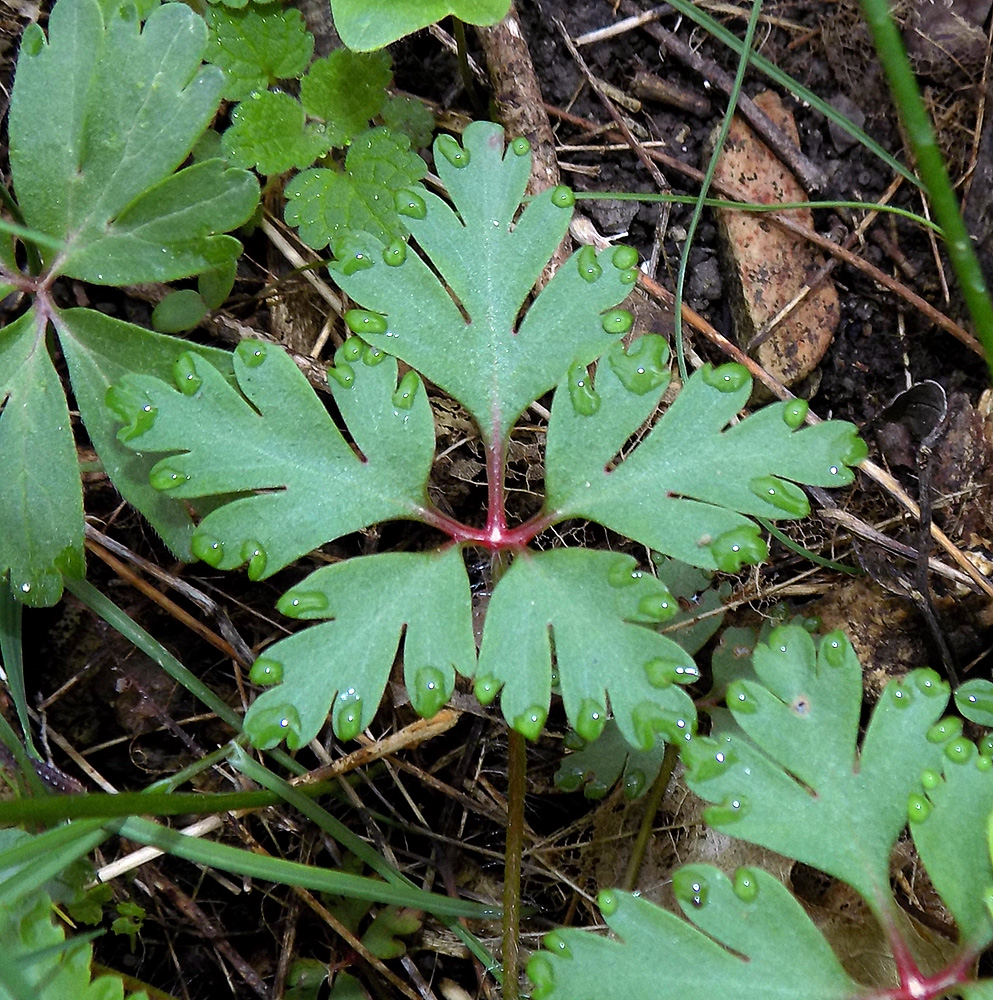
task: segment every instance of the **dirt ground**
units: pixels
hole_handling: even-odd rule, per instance
[[[955,550],[988,574],[993,535],[993,442],[985,367],[978,355],[903,296],[851,261],[838,261],[830,276],[837,292],[837,326],[817,367],[794,387],[820,416],[850,419],[862,430],[872,457],[914,500],[929,504]],[[115,882],[115,899],[138,902],[147,913],[135,947],[109,933],[95,943],[98,960],[178,998],[281,996],[291,957],[312,958],[355,975],[368,995],[455,999],[498,992],[450,931],[430,920],[409,938],[407,957],[387,963],[403,989],[366,964],[301,897],[284,889],[212,875],[182,861],[162,859]],[[808,549],[863,570],[857,577],[817,567],[776,542],[770,563],[729,582],[729,624],[758,625],[778,606],[848,629],[862,656],[870,698],[889,677],[926,664],[962,678],[990,676],[990,599],[966,576],[952,551],[935,545],[926,594],[916,565],[921,533],[894,493],[865,475],[834,507],[789,532]],[[123,640],[69,596],[59,608],[25,613],[26,670],[53,763],[71,790],[96,789],[93,772],[116,790],[135,790],[186,765],[231,735]],[[462,714],[451,730],[351,774],[333,810],[392,857],[419,885],[499,901],[506,806],[506,735],[498,709],[477,706],[463,685],[453,706]],[[623,878],[644,806],[615,791],[599,802],[558,790],[552,780],[563,754],[564,716],[554,705],[546,736],[529,749],[523,945],[530,950],[554,925],[596,925],[595,892]],[[607,0],[518,0],[520,24],[553,132],[558,171],[578,191],[658,191],[659,184],[623,136],[603,135],[618,128],[563,41],[612,24],[628,11]],[[659,45],[653,25],[733,77],[733,56],[670,10],[653,23],[579,48],[592,73],[634,103],[619,110],[636,141],[700,171],[726,103],[718,85]],[[761,53],[854,119],[888,150],[906,160],[896,119],[853,0],[768,1],[757,36]],[[936,53],[925,43],[939,31],[908,12],[906,27],[970,225],[983,248],[993,213],[993,129],[984,128],[985,14]],[[100,474],[87,474],[86,510],[102,533],[214,599],[252,651],[283,634],[273,602],[314,566],[311,559],[261,584],[176,562]],[[309,350],[326,318],[322,302],[295,276],[260,298],[258,291],[292,267],[260,233],[249,240],[229,318],[193,334],[204,342],[247,327]],[[150,575],[126,559],[113,566],[90,550],[89,578],[231,704],[241,706],[247,682],[229,658],[134,585]],[[907,181],[889,193],[895,177],[888,166],[808,107],[780,91],[797,124],[801,151],[824,178],[816,197],[891,202],[921,213],[921,197]],[[952,324],[969,326],[949,273],[922,227],[883,215],[851,241],[851,253],[929,304]],[[708,325],[735,342],[743,324],[732,260],[713,213],[706,212],[693,240],[685,302],[705,323],[685,326],[688,346],[703,360],[727,360],[703,330]],[[673,864],[703,858],[730,865],[756,861],[756,854],[701,832],[698,805],[676,781],[661,803],[634,888],[664,902]],[[597,234],[631,244],[656,265],[657,283],[672,291],[691,215],[690,206],[583,200],[578,207]],[[433,102],[446,126],[489,114],[488,96],[466,94],[454,56],[437,36],[424,31],[394,48],[395,87]],[[886,968],[864,913],[848,895],[780,859],[758,858],[791,882],[851,965],[871,976]],[[439,443],[435,485],[470,522],[486,491],[473,430],[456,408],[438,398]],[[293,814],[274,812],[230,821],[222,837],[242,846],[253,838],[286,857],[332,865],[339,853]],[[948,406],[929,459],[930,489],[922,494],[920,436],[893,400],[909,386],[931,379],[943,389]],[[893,862],[899,896],[937,951],[955,930],[916,875],[909,848]],[[542,472],[537,438],[523,433],[514,443],[511,480],[524,518],[539,500]],[[75,286],[63,293],[133,322],[148,324],[154,290],[112,291]],[[425,544],[411,526],[389,526],[326,546],[325,557]],[[18,33],[38,5],[0,2],[0,74],[9,86]],[[415,721],[399,685],[391,685],[371,735],[377,740]],[[643,294],[635,309],[639,329],[672,334],[672,312],[658,299]],[[842,244],[866,213],[814,212],[813,229]],[[302,3],[321,50],[333,43],[324,4]],[[507,51],[469,32],[471,54],[485,72]],[[710,12],[741,36],[749,8],[712,2]],[[677,193],[696,194],[697,184],[672,165],[660,165],[663,180]],[[664,101],[645,96],[644,73],[657,76],[678,92]],[[215,632],[217,621],[170,591],[176,603]],[[487,570],[484,561],[472,569],[479,602],[486,598]],[[754,99],[769,83],[752,70],[743,91]],[[499,947],[499,927],[476,930],[492,950]],[[526,75],[514,70],[518,104],[527,103]],[[204,790],[231,790],[228,777],[217,771]],[[129,848],[111,841],[98,864]],[[523,112],[539,122],[546,113],[532,101]]]

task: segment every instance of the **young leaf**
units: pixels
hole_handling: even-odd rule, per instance
[[[499,582],[489,602],[475,685],[477,697],[488,704],[502,687],[501,707],[509,724],[533,739],[540,733],[547,717],[551,691],[553,652],[565,709],[572,725],[585,740],[595,739],[603,729],[609,703],[621,732],[630,743],[648,751],[660,731],[671,741],[688,739],[696,723],[692,701],[677,684],[697,679],[698,671],[691,657],[672,640],[658,634],[652,627],[676,613],[675,599],[657,579],[638,571],[635,559],[625,555],[581,549],[559,549],[521,555]]]
[[[837,1000],[858,995],[860,987],[845,973],[826,940],[788,890],[769,874],[758,869],[738,868],[732,880],[715,867],[700,864],[683,867],[674,874],[674,891],[687,921],[638,897],[613,890],[600,893],[599,904],[608,926],[620,940],[613,940],[574,929],[557,930],[545,937],[545,950],[533,956],[528,965],[535,1000],[577,1000],[594,996],[608,1000],[734,997],[738,1000],[766,1000],[773,997],[788,997],[792,1000]]]
[[[584,370],[576,381],[557,389],[547,435],[546,506],[558,518],[586,517],[688,564],[736,572],[744,562],[760,562],[767,554],[756,525],[746,515],[774,518],[805,516],[810,509],[805,495],[795,482],[824,486],[849,484],[854,476],[847,466],[861,461],[867,451],[851,424],[833,421],[798,430],[803,414],[794,403],[774,403],[729,428],[751,392],[751,382],[741,365],[706,366],[691,377],[673,403],[636,447],[624,452],[627,441],[652,413],[668,380],[664,367],[665,351],[661,338],[644,337],[626,352],[618,343],[598,369],[593,389]]]
[[[572,194],[564,188],[538,194],[516,218],[530,172],[529,144],[519,139],[505,151],[502,128],[489,122],[475,122],[464,131],[464,149],[449,135],[435,141],[435,165],[459,214],[431,192],[398,192],[397,201],[404,223],[444,281],[413,251],[393,258],[372,240],[354,242],[368,267],[355,268],[352,242],[347,257],[331,267],[338,285],[361,306],[385,317],[385,323],[362,324],[362,337],[402,359],[465,406],[476,420],[485,442],[501,443],[522,410],[563,378],[570,364],[592,362],[627,328],[605,331],[603,313],[624,299],[637,275],[626,249],[596,255],[590,247],[573,256],[556,273],[518,324],[519,310],[569,226]]]
[[[400,132],[408,135],[414,148],[418,149],[429,145],[435,128],[435,119],[433,114],[424,102],[416,98],[404,95],[391,95],[382,109],[382,120],[387,129],[395,133]]]
[[[221,71],[200,65],[207,38],[204,21],[180,3],[155,8],[142,29],[134,8],[126,3],[105,18],[98,0],[62,0],[51,11],[48,42],[35,24],[25,32],[10,107],[10,156],[14,187],[27,224],[66,243],[62,252],[43,250],[46,265],[55,273],[103,284],[167,281],[192,275],[237,256],[241,248],[236,239],[218,234],[242,224],[251,214],[258,199],[257,181],[247,172],[225,169],[220,160],[200,163],[174,173],[216,112],[223,83]]]
[[[307,30],[300,10],[271,7],[261,10],[250,8],[239,10],[214,7],[206,12],[205,18],[210,34],[205,60],[224,70],[226,81],[223,93],[224,99],[238,101],[246,99],[253,90],[262,90],[280,80],[299,78],[308,67],[313,53],[314,37]]]
[[[657,737],[652,747],[647,750],[635,749],[622,734],[615,721],[610,719],[597,739],[576,749],[565,757],[554,777],[556,787],[569,793],[582,788],[585,798],[601,799],[623,774],[624,794],[629,799],[636,799],[650,787],[660,771],[664,756],[666,744],[663,738]]]
[[[471,675],[475,662],[469,584],[460,550],[452,547],[435,553],[386,553],[342,562],[317,570],[281,598],[277,607],[285,614],[308,619],[333,618],[330,622],[305,629],[269,647],[253,666],[251,676],[256,683],[277,683],[255,701],[246,717],[245,728],[255,745],[269,748],[284,738],[293,750],[313,739],[331,711],[334,729],[341,740],[352,739],[373,720],[403,633],[404,679],[414,708],[423,716],[433,716],[452,695],[455,671]]]
[[[708,802],[720,803],[704,812],[705,821],[719,830],[805,862],[854,886],[879,916],[893,905],[889,887],[889,856],[897,837],[906,824],[908,795],[918,786],[922,770],[939,766],[942,750],[925,735],[948,701],[948,686],[931,670],[920,670],[886,687],[873,714],[859,752],[857,745],[861,700],[861,668],[848,640],[838,631],[824,637],[816,654],[813,639],[800,627],[785,626],[772,631],[768,643],[756,645],[752,663],[760,681],[737,680],[727,688],[727,703],[745,737],[731,732],[695,740],[684,752],[689,787]]]
[[[256,90],[231,113],[232,125],[223,133],[222,146],[225,154],[231,161],[246,167],[255,167],[264,175],[274,176],[294,168],[303,169],[329,150],[331,144],[322,125],[308,122],[301,104],[288,94]]]
[[[255,341],[243,342],[234,354],[234,369],[241,392],[232,387],[214,367],[194,354],[185,355],[176,367],[178,390],[155,377],[126,376],[107,401],[127,426],[117,435],[127,446],[143,453],[179,452],[159,461],[151,470],[151,484],[175,497],[192,498],[237,493],[248,494],[207,515],[192,538],[193,553],[213,566],[230,570],[248,562],[250,578],[262,580],[325,542],[380,521],[416,516],[426,502],[424,493],[434,451],[433,421],[425,392],[413,372],[404,377],[398,389],[396,361],[352,338],[340,349],[328,383],[362,456],[354,453],[299,370],[281,349]]]
[[[402,191],[408,200],[419,196],[410,189],[420,189],[419,180],[425,176],[426,166],[423,160],[410,150],[410,141],[404,134],[394,134],[382,127],[367,131],[354,142],[347,153],[344,172],[327,168],[313,168],[302,172],[287,185],[285,215],[287,223],[298,228],[303,242],[317,250],[335,244],[347,230],[363,230],[384,243],[406,236],[405,221],[397,212],[397,199]]]
[[[420,29],[451,14],[468,23],[489,25],[496,22],[506,15],[510,5],[509,0],[408,0],[398,3],[393,0],[332,0],[331,7],[335,25],[343,42],[350,48],[361,51],[383,48],[405,35]]]
[[[354,137],[367,130],[370,120],[379,114],[387,98],[386,90],[391,78],[390,58],[386,52],[360,54],[339,48],[325,58],[316,61],[301,82],[300,91],[301,102],[309,116],[323,120],[331,146],[344,146]]]

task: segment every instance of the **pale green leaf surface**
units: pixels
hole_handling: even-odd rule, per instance
[[[612,890],[600,894],[601,911],[616,940],[573,929],[558,930],[546,938],[547,950],[534,955],[528,965],[535,1000],[627,1000],[650,997],[660,1000],[844,1000],[858,995],[862,990],[844,971],[826,940],[787,889],[768,873],[758,869],[738,869],[733,881],[715,867],[699,864],[677,870],[673,884],[686,920],[636,896]]]
[[[249,493],[211,513],[201,522],[193,539],[193,552],[215,566],[229,570],[248,562],[253,579],[263,579],[329,540],[381,521],[417,515],[425,503],[424,491],[434,452],[433,420],[425,391],[416,381],[409,384],[408,397],[398,404],[396,360],[379,354],[372,365],[355,357],[354,366],[342,361],[337,369],[355,376],[350,386],[330,379],[334,398],[364,459],[354,453],[297,367],[280,348],[248,340],[235,351],[234,367],[241,393],[205,360],[190,354],[180,392],[155,377],[127,376],[115,390],[114,411],[130,423],[118,435],[128,447],[142,453],[179,452],[157,462],[150,480],[173,497],[190,498]]]
[[[624,451],[630,437],[652,413],[665,383],[642,395],[627,390],[618,375],[623,357],[619,345],[597,369],[595,392],[600,404],[594,413],[586,414],[573,403],[571,384],[556,391],[547,437],[546,508],[559,518],[585,517],[686,563],[713,569],[719,565],[711,545],[726,533],[752,525],[745,515],[775,518],[803,516],[810,509],[805,496],[793,483],[833,487],[850,483],[854,477],[848,465],[861,460],[866,452],[852,425],[838,421],[795,430],[784,419],[793,404],[773,403],[732,426],[728,426],[749,398],[751,383],[739,366],[707,367],[695,373],[653,428],[634,448]]]
[[[353,143],[346,156],[344,172],[324,167],[306,170],[293,179],[286,187],[285,221],[299,229],[301,240],[316,250],[334,243],[348,231],[361,230],[384,242],[405,237],[406,229],[396,210],[396,193],[402,190],[420,188],[419,181],[427,173],[424,161],[410,150],[410,141],[406,136],[378,128],[367,132]],[[378,247],[368,252],[376,253]]]
[[[660,731],[671,741],[687,739],[696,722],[692,701],[676,683],[659,675],[677,675],[688,681],[698,676],[694,662],[684,650],[652,627],[676,606],[671,594],[655,577],[639,572],[632,556],[584,549],[557,549],[519,555],[495,588],[488,607],[476,680],[476,695],[488,702],[501,689],[501,706],[508,723],[534,738],[547,717],[551,691],[553,650],[565,709],[571,725],[585,738],[595,738],[603,728],[609,706],[627,741],[648,750]]]
[[[285,594],[278,604],[282,612],[299,617],[334,620],[304,629],[266,649],[251,676],[282,680],[256,700],[245,719],[245,728],[256,746],[270,747],[284,737],[292,750],[313,740],[330,713],[338,737],[349,740],[370,723],[380,702],[403,633],[404,680],[414,708],[423,715],[434,715],[452,693],[456,673],[471,674],[476,663],[469,584],[460,550],[455,546],[434,553],[387,553],[352,559],[319,569]]]
[[[475,122],[464,131],[464,151],[457,150],[450,135],[435,140],[435,165],[457,211],[429,191],[416,196],[425,209],[402,218],[418,245],[447,283],[447,289],[424,260],[411,250],[400,265],[391,267],[373,245],[359,245],[373,266],[355,270],[351,256],[331,267],[336,281],[360,306],[385,316],[388,328],[382,333],[362,331],[362,337],[401,358],[464,405],[476,419],[485,441],[501,441],[523,409],[562,379],[571,363],[593,361],[617,338],[604,331],[599,314],[620,302],[629,290],[629,269],[612,266],[610,250],[603,253],[595,264],[596,281],[584,278],[576,255],[561,266],[518,325],[518,312],[567,230],[572,209],[553,205],[551,190],[536,196],[514,222],[530,173],[530,152],[505,149],[502,128],[489,122]],[[450,161],[444,151],[455,157],[462,152],[462,167]]]
[[[961,942],[977,953],[985,948],[993,938],[993,917],[987,907],[985,896],[993,887],[993,869],[986,837],[986,824],[993,811],[993,768],[989,757],[979,757],[974,744],[959,735],[946,744],[940,768],[926,771],[910,801],[910,828],[915,844],[932,884],[955,919]]]
[[[183,354],[194,351],[211,362],[214,367],[233,380],[231,353],[193,345],[186,341],[158,334],[87,309],[69,309],[55,314],[54,321],[69,371],[77,404],[91,440],[111,480],[125,499],[139,509],[177,556],[186,560],[193,558],[190,546],[193,526],[185,506],[150,485],[149,473],[157,457],[140,455],[120,442],[116,436],[120,423],[104,403],[109,387],[130,373],[138,371],[171,380],[175,366]],[[73,476],[79,477],[73,455]]]
[[[345,45],[360,52],[381,48],[450,14],[454,15],[467,23],[488,25],[496,22],[506,15],[510,5],[509,0],[332,0],[331,7],[336,29]]]
[[[21,50],[11,102],[9,125],[13,182],[27,224],[67,243],[63,252],[46,252],[46,263],[62,274],[106,284],[169,280],[193,274],[235,256],[241,248],[233,238],[213,234],[235,227],[250,216],[257,201],[257,183],[247,172],[225,170],[220,162],[198,164],[174,175],[217,109],[224,76],[215,67],[201,68],[200,60],[207,42],[205,23],[185,5],[172,3],[156,8],[142,27],[132,6],[125,5],[105,20],[98,0],[62,0],[52,11],[47,45],[40,33]]]
[[[321,126],[307,122],[305,113],[299,102],[288,94],[265,91],[256,91],[234,109],[231,116],[232,124],[223,134],[222,145],[225,154],[231,161],[246,167],[256,167],[263,175],[274,176],[294,168],[301,169],[307,167],[316,159],[326,153],[330,146],[328,138]]]
[[[33,309],[0,331],[0,457],[0,575],[7,574],[11,591],[22,602],[36,607],[56,604],[62,593],[62,572],[82,573],[84,564],[82,491],[67,402],[60,381],[45,346],[45,324]]]
[[[167,294],[153,309],[151,320],[153,328],[158,332],[168,334],[184,332],[192,329],[203,319],[207,312],[207,306],[198,292],[192,289],[181,289]]]
[[[300,101],[309,116],[323,120],[331,146],[341,146],[368,129],[369,121],[380,113],[387,98],[386,90],[392,75],[389,55],[385,51],[362,54],[339,48],[313,64],[300,83]]]
[[[313,53],[314,37],[307,30],[301,11],[291,8],[281,9],[277,6],[262,9],[246,8],[239,10],[217,7],[208,9],[205,18],[209,31],[209,41],[204,58],[224,71],[226,82],[223,93],[224,99],[238,101],[246,99],[253,90],[264,89],[280,80],[298,78],[307,69]]]
[[[925,737],[947,702],[948,688],[931,670],[917,670],[901,682],[891,682],[880,697],[859,751],[857,745],[862,691],[860,666],[848,640],[838,631],[823,638],[817,653],[810,635],[799,627],[785,626],[772,631],[768,643],[757,644],[751,661],[760,683],[740,679],[729,686],[726,698],[735,720],[748,739],[735,732],[718,733],[716,739],[698,738],[684,750],[688,786],[705,800],[718,804],[704,813],[705,820],[720,831],[790,856],[847,882],[860,892],[878,916],[893,904],[889,884],[889,853],[907,821],[907,796],[918,786],[922,770],[939,765],[942,748]]]
[[[970,983],[957,987],[957,990],[965,1000],[993,1000],[993,980],[988,979]]]

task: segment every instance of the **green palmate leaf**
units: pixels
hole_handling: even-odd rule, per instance
[[[468,23],[493,24],[506,15],[510,5],[509,0],[332,0],[331,7],[335,25],[343,42],[351,49],[368,50],[382,48],[403,36],[418,30],[451,14]]]
[[[380,521],[416,516],[426,502],[424,491],[434,451],[433,423],[426,395],[417,376],[409,372],[397,387],[397,362],[353,338],[339,350],[329,385],[361,456],[351,449],[293,362],[279,348],[254,341],[243,342],[235,353],[234,368],[241,394],[210,364],[193,354],[182,357],[176,371],[178,390],[157,378],[126,376],[109,399],[118,417],[129,423],[118,435],[129,447],[142,453],[181,452],[159,461],[151,470],[151,483],[176,498],[193,498],[238,493],[249,494],[214,511],[201,522],[193,539],[193,552],[211,565],[227,569],[248,563],[252,579],[263,579],[327,541]]]
[[[59,380],[45,346],[43,321],[33,309],[0,331],[0,512],[0,577],[9,573],[9,586],[20,601],[36,606],[52,605],[61,596],[63,571],[79,575],[83,569],[83,518],[82,493],[68,408]]]
[[[299,229],[301,240],[315,249],[336,244],[348,230],[361,230],[386,243],[406,236],[405,220],[397,212],[398,200],[401,195],[407,200],[420,197],[412,189],[420,190],[419,180],[426,175],[426,166],[423,160],[410,150],[410,140],[405,135],[392,133],[383,127],[366,132],[353,143],[346,156],[344,172],[328,168],[315,168],[303,171],[286,186],[285,221]]]
[[[802,401],[774,404],[729,427],[752,391],[745,368],[731,364],[715,369],[708,365],[693,375],[653,429],[631,451],[625,451],[629,439],[653,412],[669,378],[664,366],[666,347],[660,337],[643,337],[626,352],[617,344],[597,371],[595,389],[581,364],[556,393],[547,438],[547,507],[558,517],[586,517],[688,564],[736,572],[743,563],[760,561],[768,553],[755,525],[746,515],[771,518],[800,517],[810,512],[807,498],[795,482],[824,486],[849,484],[854,476],[847,466],[861,461],[867,451],[850,423],[830,422],[799,430],[807,408]]]
[[[104,284],[171,280],[200,272],[239,254],[240,243],[221,233],[244,222],[253,212],[258,193],[256,180],[245,172],[226,169],[220,161],[205,161],[175,173],[216,111],[224,79],[219,69],[200,67],[208,36],[202,19],[180,3],[155,8],[142,29],[133,6],[124,5],[105,18],[98,0],[63,0],[52,9],[48,43],[36,25],[26,32],[19,57],[9,122],[12,176],[19,204],[28,225],[65,242],[62,252],[44,251],[47,264],[57,273]]]
[[[317,570],[282,597],[278,606],[283,613],[308,619],[333,618],[330,622],[308,628],[269,647],[253,666],[251,677],[258,683],[279,683],[255,701],[245,720],[245,728],[256,746],[272,746],[285,737],[291,750],[306,744],[316,735],[331,710],[334,729],[341,739],[351,739],[370,723],[378,707],[403,632],[404,679],[414,708],[423,716],[433,716],[451,696],[456,672],[471,674],[475,663],[470,591],[461,551],[453,547],[436,553],[387,553],[343,562]]]
[[[937,725],[931,735],[936,741],[951,738],[944,746],[944,758],[939,769],[925,769],[917,791],[910,793],[909,815],[913,840],[932,883],[955,920],[961,942],[971,953],[978,954],[993,940],[993,916],[988,908],[988,900],[993,887],[993,867],[986,838],[986,823],[993,811],[993,759],[987,754],[979,755],[974,744],[960,736],[961,722],[950,717]]]
[[[568,793],[582,789],[586,799],[601,799],[622,776],[625,796],[630,799],[638,798],[652,785],[662,766],[666,745],[663,738],[657,737],[650,750],[634,749],[612,719],[607,722],[600,736],[592,742],[581,745],[565,757],[554,777],[555,786]],[[566,739],[576,739],[576,733]]]
[[[360,54],[340,48],[321,60],[316,61],[301,82],[300,92],[301,102],[308,114],[324,123],[330,143],[334,146],[343,146],[368,128],[369,121],[380,113],[387,98],[386,90],[391,78],[390,58],[386,52]]]
[[[299,102],[287,94],[267,91],[255,91],[232,111],[232,125],[223,133],[222,146],[225,154],[232,162],[248,167],[255,167],[264,175],[277,175],[294,168],[301,169],[308,166],[331,147],[323,126],[309,122]]]
[[[211,37],[204,58],[224,71],[226,81],[223,93],[225,100],[244,100],[253,90],[264,89],[280,80],[299,78],[308,67],[313,53],[314,38],[307,30],[301,11],[270,6],[260,10],[249,8],[235,10],[219,7],[209,9],[205,16]]]
[[[406,226],[446,284],[417,253],[385,251],[373,241],[356,241],[333,270],[336,281],[356,302],[377,315],[352,314],[349,322],[364,338],[404,360],[463,404],[477,421],[485,442],[501,442],[523,409],[562,379],[570,364],[593,362],[630,324],[629,314],[605,313],[625,297],[637,276],[634,251],[625,248],[597,255],[588,247],[561,266],[518,324],[521,307],[569,226],[572,198],[567,188],[543,192],[516,218],[531,169],[528,142],[518,139],[505,151],[502,129],[493,123],[477,122],[465,129],[463,149],[451,136],[440,136],[435,144],[435,164],[458,213],[430,192],[399,192],[396,199]]]
[[[805,862],[854,886],[883,920],[892,904],[889,886],[889,854],[907,819],[908,795],[919,786],[921,772],[939,766],[943,749],[926,735],[948,701],[948,688],[932,670],[916,670],[903,682],[891,682],[881,696],[859,751],[857,745],[861,700],[861,670],[850,644],[840,632],[823,637],[817,653],[810,635],[800,627],[786,626],[772,631],[767,644],[756,645],[752,663],[760,682],[739,679],[728,686],[727,703],[745,737],[730,731],[711,738],[697,738],[684,752],[688,784],[700,797],[718,804],[705,811],[704,819],[717,829]]]
[[[639,571],[633,557],[581,549],[562,549],[521,555],[502,578],[490,599],[475,685],[478,698],[487,704],[502,687],[501,706],[508,723],[535,739],[546,721],[551,691],[553,650],[564,704],[571,723],[585,740],[596,739],[606,722],[608,699],[618,726],[629,742],[648,751],[661,731],[670,741],[688,739],[696,721],[692,701],[677,684],[697,679],[698,672],[690,655],[651,627],[675,614],[675,598],[657,579]]]
[[[535,984],[534,1000],[626,1000],[651,997],[661,1000],[713,1000],[720,997],[760,1000],[779,997],[795,1000],[839,1000],[857,995],[860,987],[844,972],[826,940],[791,894],[774,877],[758,869],[739,868],[732,879],[710,865],[690,865],[676,871],[672,885],[687,921],[640,898],[613,890],[600,894],[600,906],[610,930],[621,940],[613,940],[570,929],[555,931],[544,939],[548,951],[537,953],[528,964],[528,974]]]
[[[130,372],[143,371],[164,379],[171,378],[182,357],[192,351],[208,360],[228,377],[232,377],[231,355],[225,351],[193,346],[189,342],[153,333],[87,309],[71,309],[56,313],[53,318],[70,374],[78,407],[91,440],[103,463],[105,470],[124,497],[141,511],[174,552],[182,558],[192,559],[191,542],[193,525],[185,508],[151,486],[148,475],[156,458],[141,455],[123,445],[117,438],[119,422],[105,404],[105,398],[111,385]],[[78,471],[73,451],[72,475],[78,481]],[[82,546],[81,514],[77,538]],[[37,468],[37,453],[28,468]]]
[[[404,95],[391,95],[382,109],[382,118],[385,125],[391,132],[408,134],[414,149],[428,146],[431,141],[435,125],[434,115],[424,102],[416,98]]]

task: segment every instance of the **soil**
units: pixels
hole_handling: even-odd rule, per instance
[[[865,273],[843,262],[832,273],[841,305],[837,331],[820,364],[796,389],[820,416],[848,419],[860,427],[874,460],[888,467],[911,496],[931,505],[936,523],[987,573],[993,536],[993,425],[989,423],[988,373],[977,355]],[[27,694],[39,712],[48,779],[68,790],[95,790],[95,775],[118,790],[135,790],[190,763],[231,736],[158,668],[69,596],[55,609],[25,612]],[[292,891],[202,871],[165,857],[114,882],[115,901],[134,900],[147,911],[135,949],[111,933],[96,941],[97,960],[179,998],[281,996],[290,959],[309,958],[355,975],[369,997],[400,995]],[[850,533],[828,513],[789,530],[798,543],[865,572],[857,580],[816,566],[776,542],[769,563],[728,583],[730,624],[757,626],[772,614],[813,616],[850,632],[862,658],[870,700],[890,677],[927,664],[964,678],[990,676],[990,600],[960,582],[934,572],[922,597],[914,561]],[[506,734],[497,709],[480,709],[464,688],[455,695],[460,718],[447,733],[349,775],[349,792],[327,806],[394,859],[416,883],[485,900],[500,900],[506,783]],[[545,736],[529,749],[523,945],[530,950],[552,926],[596,924],[595,890],[622,877],[644,806],[613,791],[600,803],[556,789],[552,778],[563,754],[564,716],[555,705]],[[598,138],[611,119],[563,43],[557,19],[573,38],[618,20],[609,0],[519,0],[519,17],[545,103],[589,122],[588,129],[551,114],[562,179],[579,191],[657,191],[656,182],[629,147]],[[897,121],[853,0],[766,3],[759,36],[762,54],[855,119],[888,150],[905,159]],[[223,609],[213,617],[171,590],[168,595],[215,634],[228,623],[254,653],[284,633],[273,607],[277,596],[319,562],[353,554],[430,545],[426,530],[391,524],[339,542],[261,585],[199,565],[180,567],[103,477],[88,475],[85,503],[93,525],[147,561],[189,582]],[[628,94],[638,73],[653,72],[684,91],[694,111],[649,101],[628,114],[634,134],[695,169],[704,168],[725,99],[707,80],[661,50],[647,30],[635,29],[581,49],[594,75]],[[967,191],[967,216],[981,238],[992,215],[993,130],[983,130],[979,96],[985,44],[977,61],[973,34],[952,64],[922,49],[917,58],[955,180]],[[325,306],[299,277],[284,280],[273,295],[254,297],[264,284],[291,268],[261,235],[250,238],[228,320],[197,330],[193,337],[229,343],[237,323],[307,351],[325,322]],[[250,694],[244,666],[211,644],[90,552],[88,577],[223,698],[239,709]],[[756,862],[755,851],[699,832],[699,806],[676,780],[662,802],[636,889],[664,902],[673,865],[704,857],[726,866]],[[853,250],[967,327],[952,279],[921,227],[881,216]],[[793,97],[780,93],[795,118],[803,152],[827,177],[823,196],[872,201],[882,197],[895,178],[885,164]],[[578,203],[599,234],[633,244],[646,260],[657,256],[657,281],[672,290],[692,208],[610,200]],[[430,920],[409,939],[408,959],[387,963],[415,997],[498,996],[499,990],[447,929]],[[465,95],[455,58],[425,31],[394,47],[395,87],[435,103],[446,123],[486,114]],[[485,490],[481,453],[471,425],[456,406],[438,398],[437,494],[462,518],[478,521]],[[782,859],[757,859],[791,882],[852,966],[883,977],[886,964],[864,939],[869,920],[851,897]],[[685,301],[701,317],[734,342],[733,283],[715,219],[708,212],[694,237]],[[287,810],[229,821],[222,839],[244,846],[254,837],[273,853],[327,865],[340,863],[337,851]],[[836,502],[843,511],[915,551],[919,530],[891,494],[864,477]],[[921,435],[890,405],[907,386],[929,379],[943,387],[950,408],[930,449],[930,490],[921,496]],[[894,879],[936,954],[955,935],[949,919],[921,881],[908,848],[894,861]],[[520,519],[539,505],[543,472],[538,436],[524,429],[513,442],[510,483]],[[135,289],[124,295],[76,284],[62,294],[146,326],[157,290]],[[30,0],[0,6],[0,111],[5,110],[18,32],[45,9]],[[730,53],[670,11],[658,23],[733,75]],[[369,735],[377,741],[415,721],[401,684],[394,683]],[[632,305],[640,328],[671,334],[673,317],[665,305],[644,296]],[[838,243],[850,232],[852,219],[817,209],[814,228]],[[325,4],[302,3],[322,49],[335,43]],[[704,360],[725,361],[721,348],[688,326],[688,345]],[[603,539],[586,525],[565,525],[546,543]],[[749,11],[715,4],[715,14],[740,35]],[[470,566],[480,609],[488,597],[488,565]],[[665,178],[677,193],[696,193],[696,184],[665,166]],[[904,182],[892,203],[920,212],[920,197]],[[202,778],[206,790],[232,790],[230,779],[219,771]],[[475,928],[490,950],[499,951],[499,927]],[[769,85],[751,70],[743,90],[754,98]],[[125,854],[129,845],[111,841],[97,863]],[[482,64],[492,55],[470,34],[471,53]],[[346,751],[327,734],[324,746],[332,758]],[[308,768],[322,763],[307,750],[298,756]]]

